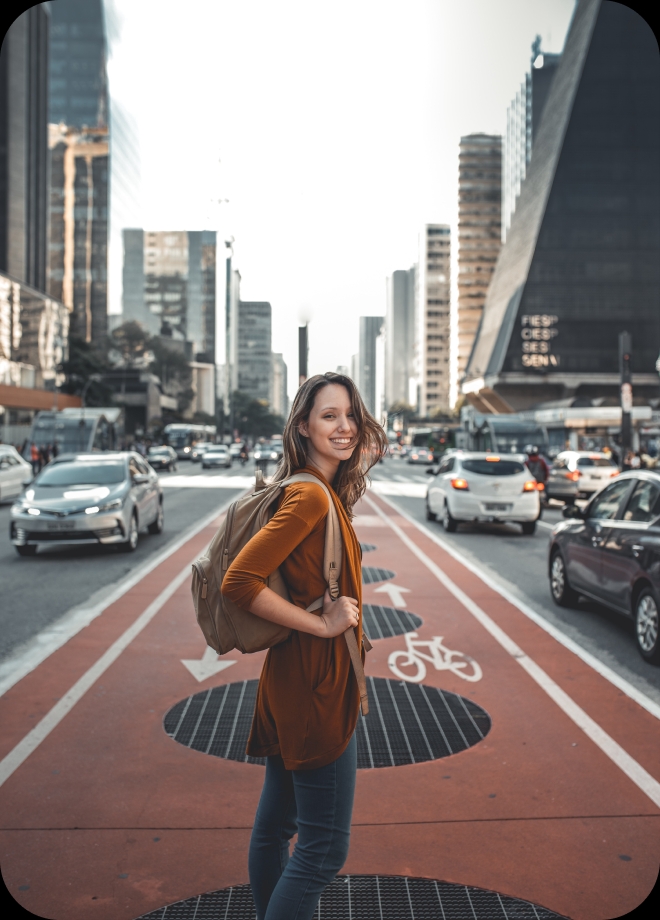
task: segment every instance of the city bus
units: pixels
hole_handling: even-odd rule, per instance
[[[206,441],[215,443],[217,436],[217,426],[187,423],[173,423],[165,426],[163,432],[164,443],[172,447],[176,452],[179,459],[190,459],[192,448],[197,442]]]
[[[33,421],[30,436],[24,450],[24,458],[30,461],[30,448],[33,443],[40,448],[56,448],[58,454],[119,450],[124,431],[124,420],[123,409],[118,407],[68,408],[58,411],[39,411]]]

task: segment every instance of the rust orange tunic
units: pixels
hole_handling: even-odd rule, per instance
[[[285,642],[269,649],[261,674],[254,717],[247,748],[248,755],[259,757],[280,754],[287,770],[317,768],[332,762],[343,753],[355,729],[359,705],[359,692],[344,635],[329,639],[294,630]],[[325,492],[313,483],[302,482],[285,487],[274,517],[240,552],[224,576],[222,592],[242,608],[249,609],[257,595],[264,589],[267,577],[279,566],[288,587],[292,603],[304,609],[324,593],[323,560],[328,502]],[[358,599],[360,618],[356,636],[359,649],[362,641],[361,568],[361,550],[347,514],[328,482],[340,523],[343,545],[343,556],[339,582],[340,594]],[[303,470],[326,482],[317,470],[307,467]]]

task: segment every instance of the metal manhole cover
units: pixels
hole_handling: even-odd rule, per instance
[[[506,920],[551,920],[562,916],[544,907],[488,890],[430,879],[389,876],[337,876],[323,894],[314,916],[315,920],[400,920]],[[207,893],[163,907],[142,916],[139,920],[257,920],[249,885],[241,885]]]
[[[423,623],[421,618],[402,609],[377,605],[365,604],[363,608],[363,626],[368,637],[373,641],[400,635],[417,630]]]
[[[364,553],[374,551],[378,548],[376,545],[368,543],[359,543],[363,554]]]
[[[356,730],[358,770],[407,765],[443,758],[467,749],[482,740],[490,730],[491,720],[487,712],[470,700],[436,687],[380,678],[367,677],[371,712],[365,717],[359,716]],[[211,688],[178,702],[164,715],[165,732],[177,742],[194,750],[225,759],[254,764],[265,764],[264,758],[248,757],[245,752],[254,710],[258,680],[248,680]]]
[[[377,567],[362,566],[362,582],[365,584],[369,584],[389,580],[395,577],[396,573],[390,570]]]

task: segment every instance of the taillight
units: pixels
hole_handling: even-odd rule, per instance
[[[536,491],[539,486],[543,489],[543,485],[536,482],[536,480],[529,480],[524,483],[523,488],[523,492],[531,492]]]
[[[469,486],[467,481],[462,478],[456,478],[451,480],[451,484],[454,489],[459,490],[469,490]]]
[[[581,474],[578,469],[574,471],[565,473],[565,477],[570,481],[577,482]]]
[[[615,477],[619,475],[619,470],[615,470],[611,472],[610,476],[611,478]]]

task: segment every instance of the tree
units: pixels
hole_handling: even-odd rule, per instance
[[[69,337],[68,358],[62,365],[62,370],[67,379],[61,388],[61,392],[80,396],[87,382],[92,375],[102,375],[110,369],[107,357],[103,351],[81,338],[73,336]],[[85,404],[90,407],[111,406],[113,402],[113,394],[111,389],[102,381],[93,380],[88,386],[85,395]]]
[[[398,417],[402,419],[404,427],[406,427],[411,419],[415,417],[417,413],[415,408],[410,404],[403,402],[396,402],[390,406],[388,413],[388,419],[391,418]]]
[[[108,341],[109,349],[119,352],[123,365],[131,367],[140,363],[140,359],[144,359],[146,352],[150,349],[151,341],[148,333],[141,324],[136,321],[128,321],[115,329],[111,334]]]
[[[282,433],[284,425],[284,420],[281,416],[271,413],[267,401],[256,400],[239,391],[235,391],[232,396],[234,427],[238,429],[241,435],[246,435],[254,437],[270,437],[274,434]]]

